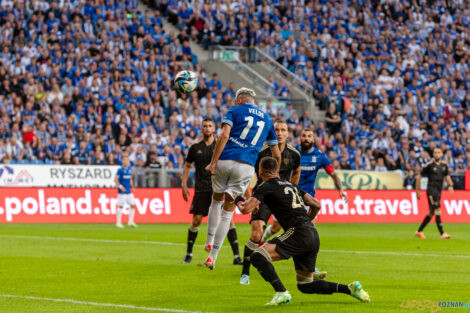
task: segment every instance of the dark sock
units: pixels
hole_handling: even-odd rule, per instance
[[[228,232],[227,237],[232,248],[233,254],[234,256],[239,255],[239,248],[236,229],[235,227],[231,228],[230,228]]]
[[[244,274],[249,275],[249,271],[251,263],[250,258],[251,254],[255,251],[254,250],[258,248],[259,242],[255,242],[250,239],[249,239],[244,248],[244,254],[243,265],[242,274]]]
[[[440,215],[436,215],[436,224],[439,231],[441,235],[444,233],[442,225],[441,217]]]
[[[299,290],[303,293],[312,294],[325,294],[342,293],[350,295],[350,291],[347,285],[327,281],[323,280],[315,280],[309,283],[299,284],[297,286]]]
[[[430,221],[432,217],[433,216],[426,215],[426,216],[420,226],[418,230],[418,232],[422,232],[422,231]]]
[[[273,264],[262,254],[257,252],[252,254],[251,259],[253,266],[257,268],[258,271],[263,278],[265,280],[271,284],[276,292],[284,292],[287,290],[282,283],[275,270]]]
[[[194,244],[198,233],[197,228],[190,227],[188,230],[187,250],[187,254],[192,254]]]

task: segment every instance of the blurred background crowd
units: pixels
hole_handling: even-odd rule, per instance
[[[199,137],[202,118],[209,116],[219,125],[226,110],[231,105],[238,86],[220,81],[217,75],[206,76],[191,48],[190,38],[207,48],[216,44],[260,48],[314,88],[314,96],[319,106],[327,111],[325,120],[315,124],[309,112],[297,112],[288,101],[283,109],[273,110],[268,100],[265,109],[276,119],[286,119],[290,129],[290,142],[296,146],[301,128],[312,128],[317,135],[316,145],[330,157],[335,168],[378,171],[419,169],[430,160],[433,147],[441,147],[451,171],[462,171],[470,167],[470,2],[462,0],[447,1],[427,0],[399,1],[394,0],[296,1],[147,1],[152,11],[139,10],[138,1],[89,0],[83,1],[64,0],[56,1],[0,1],[0,158],[3,163],[36,164],[119,164],[123,153],[127,151],[136,167],[182,168],[188,147]],[[199,88],[191,95],[180,95],[173,90],[172,78],[181,69],[194,70],[199,77]],[[276,82],[269,78],[274,84],[273,97],[289,98],[289,89],[285,82]],[[178,35],[162,31],[162,18],[167,18],[182,31]]]

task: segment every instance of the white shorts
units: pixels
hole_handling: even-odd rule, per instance
[[[214,192],[219,193],[228,193],[233,199],[239,195],[243,195],[245,191],[248,187],[252,178],[255,174],[254,167],[248,164],[235,161],[231,160],[219,160],[217,163],[214,176],[212,176],[212,187]]]
[[[124,194],[118,193],[118,206],[120,207],[124,207],[127,205],[131,206],[135,205],[135,201],[134,197],[132,193],[126,194]]]

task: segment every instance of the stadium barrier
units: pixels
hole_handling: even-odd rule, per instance
[[[114,223],[117,203],[117,190],[109,188],[0,188],[0,223]],[[316,196],[320,201],[322,206],[318,219],[319,223],[419,223],[428,211],[428,207],[425,190],[421,194],[421,200],[418,200],[414,191],[368,190],[348,190],[349,203],[345,204],[339,197],[337,190],[318,190]],[[135,191],[136,205],[136,211],[135,222],[140,223],[189,223],[193,217],[189,214],[190,203],[183,200],[180,189],[174,188],[140,188]],[[447,223],[470,223],[470,191],[458,191],[452,192],[444,191],[442,195],[442,212],[443,220]],[[251,216],[238,213],[234,215],[235,222],[248,222]],[[190,189],[192,196],[195,190]]]

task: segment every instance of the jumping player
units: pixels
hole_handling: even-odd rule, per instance
[[[280,162],[281,156],[276,135],[271,117],[254,104],[256,95],[252,89],[242,88],[236,92],[235,106],[228,109],[222,122],[223,128],[215,148],[211,162],[205,169],[213,175],[212,186],[214,191],[208,217],[206,248],[210,253],[204,264],[212,270],[221,247],[228,231],[235,207],[234,199],[245,192],[254,174],[254,166],[259,152],[266,140],[271,150],[273,157]]]
[[[297,184],[300,177],[300,153],[293,147],[286,143],[289,134],[287,123],[281,120],[277,120],[274,124],[274,128],[278,139],[278,145],[281,155],[280,177],[284,180],[290,180],[292,183]],[[250,259],[251,253],[258,248],[263,233],[263,229],[272,213],[264,203],[260,203],[260,208],[257,212],[252,214],[250,223],[251,225],[251,231],[250,238],[246,244],[244,250],[243,268],[240,283],[245,285],[249,285],[249,269],[251,264]],[[254,190],[263,182],[259,174],[259,163],[262,158],[267,156],[271,156],[271,151],[266,144],[261,150],[256,161],[255,168],[258,180]]]
[[[421,178],[424,176],[428,177],[427,191],[427,195],[429,207],[429,212],[424,219],[419,228],[415,233],[415,235],[422,239],[426,238],[423,232],[424,229],[434,215],[437,227],[441,235],[441,239],[449,239],[452,237],[443,231],[441,216],[441,210],[440,201],[444,177],[447,181],[449,190],[453,192],[453,183],[448,171],[448,167],[446,163],[441,160],[443,153],[441,148],[434,148],[433,155],[434,159],[424,166],[416,181],[416,194],[418,199],[421,199],[420,188]]]
[[[215,146],[215,138],[214,134],[215,126],[213,120],[208,117],[203,120],[202,125],[203,139],[190,147],[185,163],[182,179],[182,194],[185,201],[189,201],[190,196],[187,184],[190,168],[194,162],[195,168],[195,193],[191,207],[190,212],[193,216],[192,223],[188,230],[187,251],[183,263],[190,263],[192,259],[192,253],[194,244],[198,234],[198,229],[203,217],[207,216],[212,196],[212,190],[211,175],[205,171],[205,167],[210,163]],[[232,220],[228,234],[228,238],[232,248],[234,256],[233,264],[240,265],[243,263],[239,255],[239,249],[236,229]]]
[[[251,255],[252,264],[266,281],[270,283],[276,292],[273,298],[267,305],[276,305],[290,302],[292,298],[275,271],[272,261],[293,258],[297,280],[297,287],[302,293],[313,294],[322,294],[343,293],[354,297],[363,302],[370,302],[370,298],[359,282],[353,282],[348,285],[321,280],[314,280],[313,278],[316,260],[320,244],[318,232],[311,222],[320,209],[314,207],[314,198],[294,184],[280,179],[277,173],[278,164],[276,160],[270,157],[261,159],[259,173],[264,182],[260,185],[249,199],[245,203],[238,196],[236,201],[241,212],[246,214],[257,209],[260,203],[266,203],[285,231],[283,234],[265,243]],[[311,206],[307,215],[306,205]]]
[[[130,165],[129,156],[125,153],[122,158],[122,166],[118,170],[115,178],[115,182],[117,186],[118,190],[118,203],[117,218],[116,227],[123,228],[122,221],[122,211],[127,204],[129,207],[129,213],[128,226],[133,227],[138,227],[134,222],[135,206],[135,201],[133,193],[130,193],[135,191],[132,178],[132,171]]]

